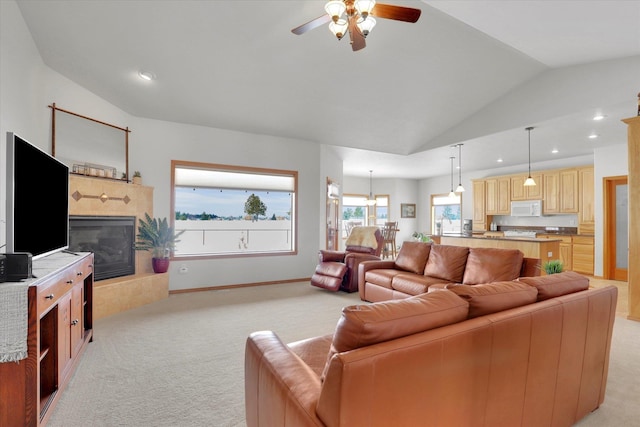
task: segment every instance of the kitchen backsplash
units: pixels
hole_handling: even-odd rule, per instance
[[[561,215],[548,215],[537,217],[523,217],[501,216],[496,215],[492,218],[498,227],[505,226],[522,228],[520,227],[531,227],[536,229],[546,227],[559,227],[564,228],[573,227],[577,228],[578,220],[578,215],[565,214]]]

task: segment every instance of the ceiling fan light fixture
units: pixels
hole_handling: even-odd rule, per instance
[[[373,29],[377,22],[376,21],[373,17],[369,17],[367,18],[360,18],[357,23],[357,25],[364,37],[367,37],[371,30]]]
[[[348,27],[348,21],[344,19],[338,19],[338,20],[329,24],[329,29],[340,41],[346,32]]]
[[[358,12],[363,18],[365,21],[373,9],[376,3],[375,0],[356,0],[355,3],[355,7]]]
[[[341,16],[346,12],[346,6],[344,2],[340,0],[334,0],[328,1],[325,5],[325,9],[326,13],[330,16],[334,22],[337,22]]]

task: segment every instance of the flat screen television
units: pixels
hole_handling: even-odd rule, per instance
[[[6,202],[7,212],[6,253],[28,252],[35,259],[69,248],[69,211],[68,207],[69,187],[69,169],[66,165],[14,133],[7,132],[7,181]]]

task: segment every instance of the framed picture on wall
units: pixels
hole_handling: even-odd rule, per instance
[[[416,214],[416,205],[414,204],[402,203],[401,206],[401,218],[415,218]]]

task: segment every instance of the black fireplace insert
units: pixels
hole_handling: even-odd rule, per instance
[[[135,274],[135,251],[134,247],[135,237],[135,217],[119,216],[70,216],[69,251],[94,252],[94,281]]]

